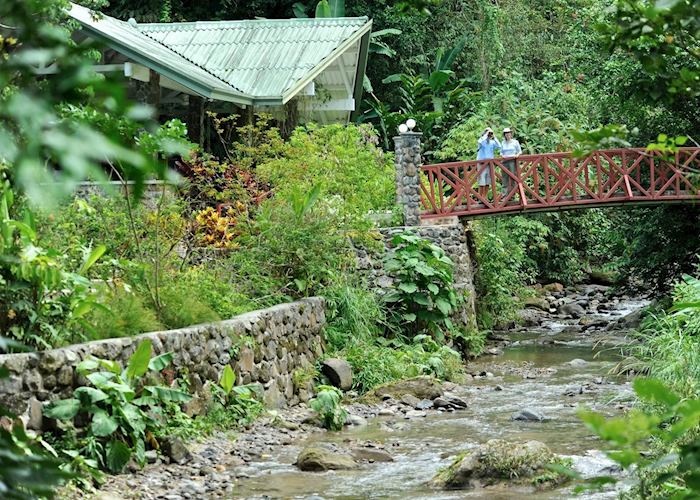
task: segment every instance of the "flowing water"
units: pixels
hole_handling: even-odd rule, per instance
[[[584,477],[610,473],[615,468],[600,450],[602,444],[582,425],[575,412],[583,406],[610,415],[620,414],[623,403],[633,399],[629,381],[607,375],[617,360],[614,352],[594,350],[592,338],[584,333],[563,333],[572,320],[548,321],[536,331],[509,335],[514,341],[500,356],[482,358],[468,365],[471,373],[489,372],[487,376],[477,377],[451,391],[470,402],[467,410],[432,415],[422,418],[375,417],[365,426],[336,433],[321,433],[282,449],[277,454],[248,465],[236,491],[238,498],[326,498],[330,499],[373,498],[434,498],[438,499],[469,498],[507,499],[525,496],[529,498],[574,498],[571,486],[545,492],[523,489],[499,487],[476,490],[444,491],[433,489],[428,483],[439,469],[449,465],[455,455],[494,438],[516,441],[538,440],[544,442],[556,453],[573,458],[574,466]],[[293,464],[299,451],[312,440],[344,444],[372,442],[381,442],[394,457],[394,462],[367,464],[356,470],[320,473],[300,472]],[[510,420],[513,413],[526,408],[537,410],[549,419],[543,422],[523,422]],[[612,312],[597,315],[612,320],[645,304],[640,301],[621,301]],[[582,494],[576,498],[615,498],[616,491],[611,489],[603,492]]]

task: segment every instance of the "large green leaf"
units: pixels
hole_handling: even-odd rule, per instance
[[[421,292],[422,293],[417,293],[412,296],[411,299],[414,303],[424,306],[429,306],[431,302],[427,295],[425,293]]]
[[[77,399],[72,398],[68,399],[60,400],[50,403],[45,407],[43,412],[45,416],[60,420],[70,420],[76,415],[80,408],[80,401]]]
[[[189,401],[193,398],[185,392],[179,390],[161,386],[147,386],[146,388],[155,396],[161,401],[185,402]]]
[[[134,431],[138,433],[143,433],[146,428],[146,421],[143,412],[136,406],[132,404],[126,404],[121,407],[121,412],[125,419]]]
[[[84,375],[89,372],[95,370],[99,367],[99,361],[94,358],[87,358],[77,365],[76,370],[79,374]]]
[[[171,364],[173,357],[172,352],[168,352],[155,357],[150,360],[148,366],[149,370],[154,371],[160,371],[164,369]]]
[[[297,2],[292,5],[292,9],[295,16],[295,17],[300,18],[308,18],[307,10],[308,8],[306,4],[299,2]]]
[[[435,304],[442,314],[446,316],[450,314],[452,311],[452,307],[450,303],[446,300],[442,298],[438,298],[435,300]]]
[[[331,12],[331,8],[328,0],[321,0],[317,5],[315,12],[315,18],[328,18],[332,17]]]
[[[99,359],[98,361],[101,366],[106,369],[110,372],[118,376],[122,371],[120,363],[111,360]]]
[[[135,396],[135,392],[133,388],[127,384],[121,382],[117,382],[107,381],[101,388],[108,392],[113,391],[118,393],[127,401],[131,401]]]
[[[134,453],[135,459],[138,464],[143,467],[146,462],[145,449],[145,443],[143,439],[136,439],[134,446]]]
[[[345,17],[345,0],[329,0],[329,4],[331,13],[331,17]]]
[[[397,291],[395,290],[391,290],[383,297],[384,301],[389,303],[394,302],[399,302],[403,299],[402,298],[401,294]]]
[[[114,473],[120,473],[126,465],[131,457],[131,450],[123,441],[113,440],[106,445],[107,454],[106,459],[107,468]]]
[[[418,262],[415,264],[415,268],[416,272],[428,277],[433,276],[437,273],[436,272],[434,268],[422,262]]]
[[[78,273],[82,275],[86,274],[89,269],[99,260],[106,251],[106,245],[99,245],[95,247],[85,259]]]
[[[132,380],[145,374],[148,369],[151,356],[151,347],[152,349],[151,341],[147,339],[141,342],[130,359],[126,371],[126,378]]]
[[[647,402],[653,402],[662,404],[668,407],[674,406],[680,401],[680,397],[673,392],[665,385],[661,381],[653,379],[640,377],[634,380],[633,385],[635,392],[640,399]]]
[[[115,374],[108,372],[97,372],[93,373],[89,373],[86,377],[90,382],[98,388],[104,389],[111,380],[115,378]]]
[[[428,80],[431,88],[435,92],[441,90],[443,86],[447,83],[454,73],[451,71],[441,70],[437,70],[432,72],[429,76]]]
[[[236,379],[234,371],[228,363],[224,368],[223,372],[220,379],[219,383],[227,396],[230,393],[234,385]]]
[[[74,396],[80,400],[86,407],[97,402],[105,400],[108,398],[108,395],[100,389],[85,386],[77,388],[74,392]]]
[[[400,283],[398,286],[399,289],[407,293],[411,294],[415,293],[418,289],[417,285],[414,283]]]
[[[105,410],[98,410],[94,412],[91,428],[92,434],[99,437],[109,436],[117,429],[118,425],[115,419],[110,416]]]

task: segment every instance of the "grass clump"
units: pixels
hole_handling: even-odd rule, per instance
[[[682,280],[675,285],[672,296],[674,305],[666,311],[662,310],[650,315],[643,323],[636,335],[638,341],[631,353],[640,361],[636,366],[639,371],[645,371],[651,377],[663,380],[675,390],[687,397],[697,397],[700,393],[700,305],[700,279],[685,274]]]
[[[107,287],[102,297],[103,308],[96,308],[91,314],[87,321],[93,326],[90,333],[91,338],[95,340],[135,335],[144,332],[157,331],[163,329],[163,325],[158,319],[154,311],[145,305],[141,296],[125,286]]]
[[[409,338],[397,334],[397,329],[388,318],[388,313],[382,301],[374,293],[340,276],[332,286],[326,287],[323,293],[327,300],[327,324],[325,332],[330,354],[347,359],[353,369],[353,388],[362,393],[366,392],[377,386],[390,381],[422,375],[431,375],[444,380],[460,381],[464,373],[462,357],[455,349],[440,343],[427,334],[419,334]]]

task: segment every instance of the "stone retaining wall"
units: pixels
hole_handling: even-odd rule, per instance
[[[74,387],[82,385],[75,368],[82,360],[90,356],[120,361],[124,366],[140,341],[150,338],[155,355],[172,351],[174,375],[188,375],[191,389],[196,393],[201,393],[206,381],[218,381],[224,366],[229,363],[237,374],[237,384],[260,383],[264,390],[264,401],[270,407],[280,407],[308,400],[312,395],[312,386],[306,382],[300,387],[294,384],[293,376],[296,370],[309,369],[323,352],[322,328],[325,324],[324,299],[315,297],[244,314],[225,321],[188,327],[183,329],[148,333],[132,337],[95,341],[43,352],[0,355],[0,364],[9,370],[10,378],[0,379],[0,401],[17,414],[27,414],[35,429],[41,418],[41,405],[46,401],[71,396]]]
[[[379,228],[379,232],[383,235],[385,251],[390,248],[390,241],[395,234],[408,230],[413,232],[442,248],[455,265],[453,276],[456,289],[465,292],[466,300],[463,306],[454,319],[464,326],[469,327],[475,327],[475,302],[474,271],[466,227],[459,223],[445,225]],[[356,251],[358,269],[366,276],[373,287],[381,292],[393,287],[393,279],[386,274],[383,268],[382,255],[370,252],[359,247]]]

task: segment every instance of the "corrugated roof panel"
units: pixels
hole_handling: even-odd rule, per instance
[[[141,24],[137,26],[141,32],[159,41],[192,62],[253,97],[281,96],[316,66],[324,62],[330,54],[353,35],[364,28],[368,22],[366,18],[259,20],[158,24]],[[196,34],[190,35],[193,30]]]
[[[199,93],[215,91],[233,95],[238,95],[245,101],[245,97],[232,85],[210,73],[206,69],[193,64],[185,58],[165,45],[145,35],[129,23],[125,22],[103,15],[96,19],[91,10],[73,3],[69,15],[79,22],[87,31],[108,44],[123,52],[132,59],[153,69]]]
[[[192,79],[197,86],[218,92],[238,94],[245,99],[288,99],[286,92],[314,76],[328,60],[329,56],[352,40],[356,40],[370,29],[370,21],[364,18],[216,21],[203,21],[184,23],[131,24],[105,16],[95,22],[89,9],[74,5],[70,14],[81,23],[126,52],[132,52],[150,60],[152,67],[167,67],[171,74],[166,75],[186,85]]]

